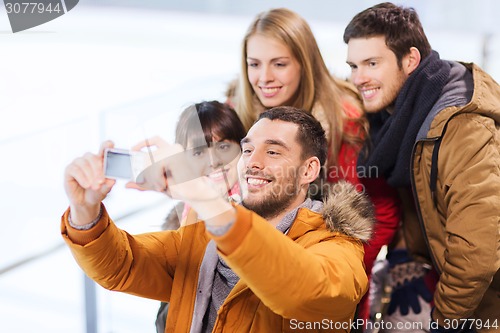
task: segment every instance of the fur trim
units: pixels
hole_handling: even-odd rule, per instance
[[[371,237],[373,227],[375,220],[373,206],[367,195],[361,192],[357,191],[354,185],[345,181],[340,181],[337,183],[331,184],[328,196],[324,203],[323,215],[328,229],[332,231],[336,231],[352,237],[357,238],[366,243]]]

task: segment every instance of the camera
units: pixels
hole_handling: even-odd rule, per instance
[[[104,152],[104,173],[107,178],[119,179],[125,179],[137,182],[141,182],[137,178],[141,172],[146,168],[146,153],[138,151],[131,151],[123,149],[106,148]]]

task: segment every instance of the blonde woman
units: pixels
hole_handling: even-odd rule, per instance
[[[250,127],[262,111],[271,107],[287,105],[303,109],[312,113],[322,124],[327,134],[330,150],[328,165],[335,165],[343,142],[357,146],[363,141],[359,133],[350,133],[344,129],[347,121],[355,122],[363,132],[366,128],[366,120],[362,117],[362,107],[354,88],[345,81],[337,79],[331,76],[324,62],[313,34],[307,22],[296,13],[284,8],[280,8],[261,13],[255,19],[250,26],[243,40],[241,66],[241,71],[234,101],[235,108],[246,129]]]

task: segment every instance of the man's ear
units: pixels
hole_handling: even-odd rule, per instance
[[[312,183],[318,176],[320,172],[321,168],[321,165],[319,160],[316,156],[312,156],[304,161],[303,168],[301,172],[301,185],[304,184],[304,185]]]
[[[420,64],[421,58],[420,51],[415,47],[411,47],[409,53],[403,57],[402,66],[403,64],[403,71],[404,71],[406,75],[410,75],[418,66]]]

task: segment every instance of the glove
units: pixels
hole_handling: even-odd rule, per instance
[[[389,264],[392,292],[387,314],[391,315],[399,308],[401,315],[406,316],[411,308],[415,314],[419,314],[421,311],[420,301],[418,296],[422,297],[428,303],[432,301],[433,295],[426,286],[424,278],[429,271],[425,264],[416,262],[411,258],[406,250],[402,249],[398,249],[388,253],[387,258]]]

